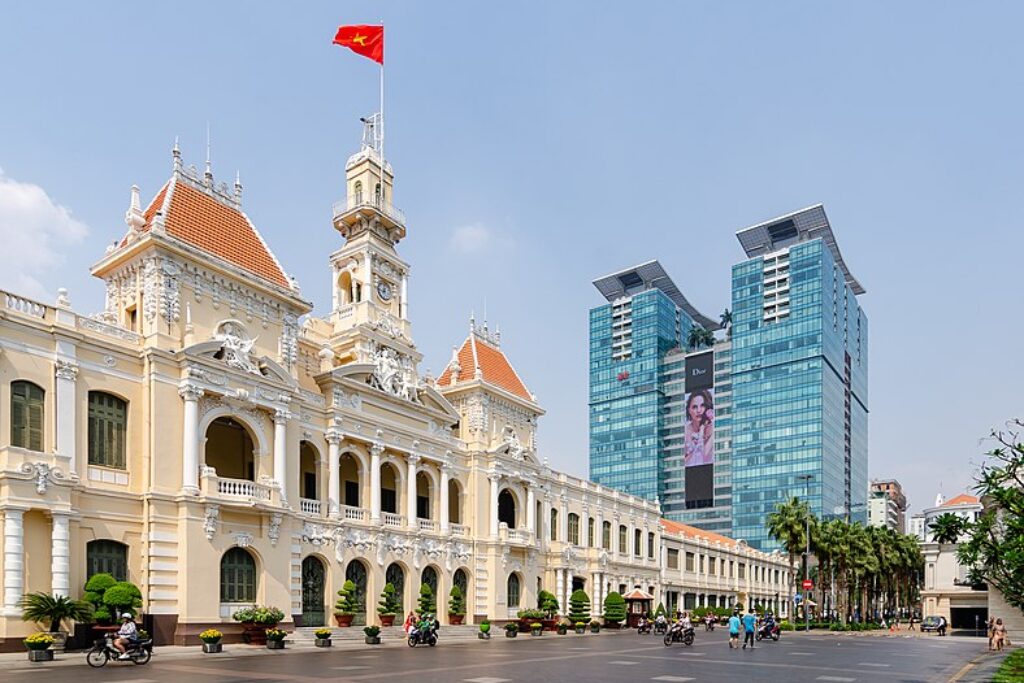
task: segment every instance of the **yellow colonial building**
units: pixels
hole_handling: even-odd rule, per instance
[[[449,589],[458,584],[467,599],[467,622],[514,617],[519,608],[535,606],[540,588],[556,593],[564,609],[573,588],[586,589],[597,609],[609,591],[640,589],[668,605],[730,604],[736,600],[783,606],[789,591],[784,560],[674,523],[664,531],[657,504],[554,471],[537,454],[535,430],[543,411],[502,351],[499,335],[475,323],[439,378],[422,377],[409,322],[409,267],[395,249],[406,233],[405,217],[392,203],[392,170],[370,142],[347,161],[345,199],[335,204],[333,224],[342,246],[329,257],[333,286],[331,313],[319,319],[242,208],[242,186],[216,183],[210,170],[184,166],[176,147],[170,179],[143,209],[138,188],[132,187],[126,232],[91,270],[106,283],[105,309],[94,316],[76,312],[64,291],[52,305],[0,292],[0,511],[3,515],[1,648],[12,649],[33,626],[20,620],[19,599],[35,590],[80,597],[86,578],[102,570],[139,584],[157,643],[192,643],[211,624],[233,635],[231,613],[253,603],[278,606],[296,626],[328,623],[336,592],[348,578],[356,584],[362,608],[355,621],[375,622],[377,598],[388,581],[397,587],[406,611],[414,605],[422,582],[435,588],[442,623]]]

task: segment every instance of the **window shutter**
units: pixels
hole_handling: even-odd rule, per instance
[[[23,383],[12,383],[11,412],[11,442],[12,446],[21,447],[26,447],[26,440],[25,425],[26,421],[25,398],[21,389]]]

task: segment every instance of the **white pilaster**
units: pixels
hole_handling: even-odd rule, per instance
[[[340,513],[341,500],[340,463],[340,444],[342,437],[340,433],[334,430],[329,430],[326,435],[329,447],[328,457],[329,461],[329,467],[328,508],[330,517],[338,517]]]
[[[418,527],[417,516],[417,485],[416,478],[420,456],[411,452],[407,457],[406,499],[407,523],[409,527],[414,529]]]
[[[568,615],[570,607],[570,598],[573,592],[572,588],[573,574],[571,567],[565,570],[566,574],[564,604],[564,613]]]
[[[54,512],[52,518],[51,545],[51,593],[56,596],[70,596],[70,578],[69,519],[68,515]]]
[[[284,408],[275,410],[274,419],[274,477],[280,488],[280,495],[282,504],[287,505],[288,478],[287,473],[287,422],[290,417],[289,412]]]
[[[199,422],[198,401],[204,393],[202,389],[194,385],[184,385],[179,388],[179,394],[184,401],[182,477],[182,488],[185,493],[192,495],[198,495],[199,491],[198,481],[199,463]]]
[[[564,600],[564,595],[565,591],[564,584],[564,571],[561,567],[555,570],[556,576],[556,597],[561,604]],[[563,603],[560,606],[563,614],[566,607]]]
[[[526,526],[528,533],[533,534],[536,530],[536,510],[534,489],[532,483],[527,483],[527,490],[526,515]]]
[[[564,543],[569,543],[568,532],[568,498],[562,495],[558,518],[559,520],[559,540]]]
[[[451,466],[446,463],[441,466],[439,508],[440,530],[442,534],[447,534],[450,530],[449,507],[449,482]]]
[[[18,605],[24,591],[23,522],[23,510],[7,508],[4,512],[4,615],[9,616],[20,616],[21,611]]]
[[[371,522],[379,525],[381,518],[381,499],[380,456],[384,449],[382,444],[374,444],[371,449],[370,482]]]
[[[496,474],[492,474],[488,476],[490,483],[490,496],[489,500],[490,518],[490,535],[492,539],[498,539],[498,494],[499,496],[498,485],[501,476]]]
[[[401,280],[400,295],[399,302],[400,306],[399,317],[405,320],[408,316],[408,275],[403,275]]]
[[[77,475],[76,422],[76,379],[78,371],[78,365],[68,361],[58,360],[55,365],[55,407],[56,411],[55,438],[56,453],[67,458],[69,473]]]
[[[603,510],[599,507],[597,511],[595,523],[595,545],[599,548],[604,548],[603,541],[604,535],[604,523]]]

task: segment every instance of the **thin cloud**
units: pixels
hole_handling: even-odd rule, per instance
[[[454,229],[449,239],[449,248],[460,254],[479,254],[490,251],[508,248],[513,245],[512,240],[495,232],[480,224],[471,224]]]
[[[37,185],[18,181],[8,176],[0,169],[0,243],[8,257],[0,271],[0,288],[32,298],[48,299],[53,296],[44,283],[65,260],[73,245],[82,241],[90,231],[85,224],[72,217],[70,210],[52,200],[43,188]]]

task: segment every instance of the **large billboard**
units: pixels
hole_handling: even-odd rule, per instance
[[[714,504],[713,469],[715,459],[714,442],[714,362],[712,350],[703,353],[687,356],[685,363],[686,373],[684,403],[685,407],[684,450],[685,494],[687,508],[709,507]]]

